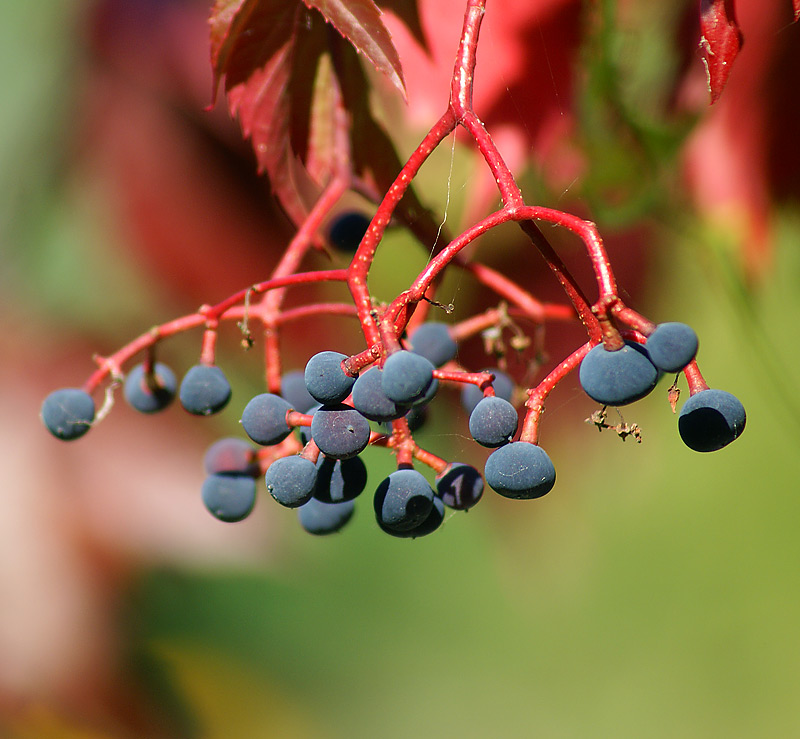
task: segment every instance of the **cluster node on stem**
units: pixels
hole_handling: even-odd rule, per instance
[[[234,522],[248,516],[256,501],[255,480],[263,475],[267,491],[284,507],[297,508],[301,526],[316,536],[338,532],[353,516],[354,500],[366,487],[366,468],[358,455],[370,444],[395,454],[398,469],[377,486],[373,505],[378,527],[397,538],[418,538],[438,529],[444,520],[444,507],[466,511],[481,500],[485,481],[473,464],[447,461],[418,445],[414,435],[442,388],[460,387],[472,435],[478,444],[494,449],[485,465],[485,480],[499,495],[520,500],[543,497],[555,485],[555,466],[539,444],[539,428],[548,394],[577,368],[586,394],[604,407],[587,419],[597,427],[642,440],[637,424],[608,424],[605,406],[630,404],[651,392],[665,372],[685,374],[691,394],[680,415],[680,434],[689,447],[702,453],[722,448],[743,433],[745,411],[733,395],[708,387],[696,363],[697,337],[689,326],[675,322],[656,324],[625,305],[619,296],[616,279],[596,224],[572,214],[527,203],[510,170],[471,103],[477,46],[486,0],[468,0],[447,104],[444,112],[405,162],[385,194],[376,197],[374,215],[349,211],[332,218],[347,191],[363,191],[362,184],[345,158],[297,230],[269,279],[246,287],[217,304],[154,327],[103,360],[81,388],[58,389],[44,401],[41,418],[59,440],[81,438],[99,418],[91,395],[105,390],[112,395],[124,376],[123,368],[141,354],[145,359],[128,371],[124,396],[135,409],[147,413],[162,411],[177,396],[185,410],[200,417],[217,413],[229,403],[232,389],[216,358],[219,326],[233,321],[247,349],[263,337],[266,392],[249,400],[241,421],[250,440],[228,439],[218,442],[206,456],[207,480],[200,495],[208,510],[221,521]],[[503,205],[442,244],[411,284],[388,303],[379,303],[369,291],[368,278],[388,223],[404,223],[399,205],[430,153],[459,127],[467,133],[495,180]],[[465,256],[465,249],[481,236],[506,223],[516,223],[565,291],[566,303],[542,303],[509,277]],[[481,335],[488,354],[503,366],[506,345],[520,352],[531,346],[543,357],[546,329],[555,322],[580,321],[587,339],[534,386],[517,393],[514,382],[500,367],[471,372],[457,361],[460,343]],[[356,321],[363,335],[364,349],[349,356],[328,345],[309,358],[304,371],[283,372],[280,338],[302,320],[323,314]],[[497,307],[453,323],[426,321],[438,287],[447,270],[467,271],[496,298]],[[568,230],[583,243],[594,275],[597,297],[592,303],[539,227],[540,222]],[[160,343],[196,327],[203,330],[198,361],[178,383],[170,369],[154,359]],[[285,293],[294,287],[324,284],[344,287],[342,301],[284,307]],[[302,271],[303,258],[325,238],[331,247],[352,255],[348,268]],[[428,466],[436,475],[435,490],[414,465]],[[528,395],[522,419],[513,400]],[[674,410],[678,393],[674,382],[667,393]]]

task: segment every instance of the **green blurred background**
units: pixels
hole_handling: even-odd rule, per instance
[[[557,487],[541,501],[515,503],[488,492],[474,512],[448,515],[442,530],[424,540],[394,540],[377,531],[366,496],[343,533],[319,540],[300,531],[293,513],[261,499],[252,520],[230,528],[209,519],[195,500],[203,448],[219,436],[236,432],[237,412],[258,386],[258,356],[244,362],[227,347],[238,400],[220,419],[192,420],[175,407],[159,419],[141,419],[121,406],[90,437],[67,449],[48,438],[35,419],[42,396],[56,387],[83,382],[95,351],[111,351],[151,325],[225,296],[227,280],[240,286],[262,278],[274,261],[283,226],[260,204],[247,213],[253,234],[272,221],[274,243],[219,243],[214,261],[204,251],[193,282],[178,279],[195,244],[163,263],[142,245],[167,222],[197,219],[184,203],[200,199],[190,175],[148,180],[157,202],[151,203],[125,179],[145,156],[180,162],[174,146],[201,170],[207,161],[218,208],[208,220],[233,219],[226,202],[259,201],[261,185],[247,173],[246,151],[217,110],[212,125],[201,122],[207,96],[201,3],[76,3],[39,1],[9,5],[0,32],[5,101],[0,117],[3,355],[5,542],[0,549],[0,579],[8,594],[0,608],[0,655],[0,734],[11,737],[545,737],[786,737],[800,735],[800,571],[799,428],[800,210],[792,196],[770,202],[772,260],[755,282],[738,268],[739,238],[705,221],[679,189],[675,153],[691,122],[664,119],[660,129],[627,119],[620,103],[603,123],[605,51],[582,47],[595,63],[577,93],[578,137],[603,163],[575,186],[574,204],[595,212],[606,188],[629,193],[624,206],[606,213],[609,247],[631,278],[632,305],[654,319],[689,321],[701,336],[700,364],[710,384],[735,392],[748,410],[747,432],[733,446],[707,456],[682,446],[670,408],[658,393],[624,412],[645,430],[641,446],[583,424],[594,407],[573,385],[553,393],[541,437],[558,470]],[[420,443],[440,455],[478,464],[483,455],[466,437],[465,416],[451,396],[420,436]],[[459,150],[451,174],[447,146],[422,183],[427,201],[442,209],[446,194],[432,185],[452,175],[450,224],[465,210],[475,161]],[[395,294],[426,257],[400,235],[391,237],[372,277],[376,294]],[[137,157],[110,134],[127,119],[156,153]],[[519,238],[500,237],[489,261],[519,265]],[[180,339],[166,354],[177,370],[192,363],[198,342]],[[392,470],[389,455],[373,448],[364,453],[374,482]],[[656,63],[666,52],[641,44],[644,74],[675,74]],[[558,196],[532,168],[520,178],[543,201]],[[469,284],[457,279],[447,284],[465,315],[472,305]],[[149,113],[128,119],[113,94],[121,90]],[[301,364],[311,340],[286,345],[289,362]],[[179,74],[187,57],[199,66],[195,76]],[[334,330],[326,324],[309,330],[315,340]],[[136,50],[140,75],[123,63]],[[660,19],[642,19],[644,39]],[[632,233],[647,243],[628,253]],[[220,229],[235,236],[240,222]]]

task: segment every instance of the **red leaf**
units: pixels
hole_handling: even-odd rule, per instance
[[[272,187],[291,219],[297,223],[302,222],[307,215],[310,207],[319,195],[319,191],[292,150],[290,123],[292,98],[288,91],[291,75],[291,60],[294,44],[294,38],[290,33],[284,44],[266,65],[258,69],[244,82],[240,83],[228,91],[229,108],[232,115],[237,115],[245,137],[250,138],[261,171],[266,170],[269,175]]]
[[[254,71],[268,63],[287,41],[292,39],[299,4],[285,0],[218,0],[210,16],[211,36],[211,58],[215,81],[215,85],[222,76],[226,77],[226,91],[248,79]]]
[[[346,172],[351,165],[350,122],[342,97],[340,86],[329,57],[325,55],[320,60],[314,85],[314,91],[309,120],[308,146],[306,156],[306,165],[311,176],[318,182],[325,184],[335,172]]]
[[[734,16],[733,0],[701,0],[700,8],[701,50],[706,68],[712,105],[719,98],[729,76],[732,65],[742,45],[742,36]]]
[[[405,97],[406,93],[400,60],[389,33],[381,18],[381,12],[372,0],[303,0],[308,7],[317,9],[356,49],[367,57],[377,70],[384,74]]]
[[[292,220],[301,222],[321,190],[333,176],[349,176],[353,168],[352,151],[357,148],[369,159],[370,141],[359,140],[356,148],[353,143],[357,136],[352,122],[370,118],[367,81],[358,58],[358,50],[404,91],[399,58],[378,9],[371,0],[217,0],[211,14],[211,56],[216,87],[224,75],[230,113],[238,117],[244,136],[251,140],[260,170],[268,173],[273,190]],[[414,20],[416,0],[394,0],[403,7],[403,17]],[[352,89],[351,74],[359,87],[358,94],[341,94],[345,83]],[[359,156],[356,168],[364,172],[364,157]]]

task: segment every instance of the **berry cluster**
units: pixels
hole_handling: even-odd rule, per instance
[[[109,411],[119,384],[129,405],[147,415],[163,410],[177,397],[185,410],[200,417],[218,413],[231,401],[231,387],[215,356],[220,323],[236,320],[247,348],[254,343],[253,326],[262,328],[267,391],[248,400],[240,421],[249,441],[232,437],[215,443],[205,455],[206,479],[200,495],[207,509],[222,522],[240,521],[253,511],[261,476],[267,491],[280,505],[297,510],[301,526],[314,535],[339,531],[353,516],[355,499],[367,488],[367,470],[359,455],[369,445],[385,447],[395,454],[398,468],[374,488],[374,514],[379,528],[393,536],[410,539],[431,533],[443,523],[446,508],[468,510],[481,499],[485,482],[500,495],[519,500],[544,496],[555,486],[555,466],[538,441],[546,396],[576,368],[585,393],[602,407],[628,405],[652,392],[663,375],[684,373],[691,395],[679,414],[678,430],[687,447],[700,452],[717,451],[737,438],[745,428],[745,410],[733,395],[707,386],[697,365],[698,338],[692,328],[682,323],[655,324],[626,306],[619,297],[614,274],[595,224],[564,212],[526,204],[507,166],[471,106],[475,52],[483,9],[482,0],[469,0],[447,110],[407,161],[382,198],[376,198],[375,216],[337,210],[343,195],[360,181],[347,166],[329,183],[299,227],[271,278],[242,290],[219,303],[152,329],[105,359],[82,387],[57,390],[45,399],[41,414],[46,427],[60,440],[76,440]],[[414,234],[417,221],[401,202],[427,155],[458,126],[466,128],[495,177],[504,206],[442,245],[409,287],[388,303],[380,303],[368,290],[366,278],[389,222],[405,224]],[[501,368],[470,371],[458,363],[458,344],[475,335],[501,336],[511,330],[510,345],[532,346],[543,355],[545,328],[554,322],[581,321],[588,338],[534,386],[527,389],[523,421],[514,402],[524,394]],[[466,261],[462,251],[482,235],[507,222],[516,222],[560,282],[569,304],[542,303],[509,278],[476,261]],[[443,385],[460,388],[472,438],[491,451],[482,474],[472,463],[448,461],[419,446],[413,436]],[[364,338],[364,351],[350,356],[328,347],[310,357],[303,371],[282,372],[280,338],[292,323],[322,313],[357,320]],[[467,271],[498,298],[499,306],[451,325],[427,319],[444,272],[451,269]],[[537,220],[565,228],[583,241],[595,275],[599,297],[591,303],[537,225]],[[172,371],[155,358],[157,345],[169,337],[200,326],[204,330],[199,360],[178,383]],[[283,299],[287,288],[318,283],[344,284],[351,301],[284,308]],[[353,255],[348,268],[303,272],[299,267],[311,249],[328,247]],[[105,401],[99,412],[91,395],[105,385]],[[414,464],[430,467],[435,474],[435,489]],[[675,410],[678,394],[676,377],[667,394]],[[126,373],[123,368],[139,354],[145,358]]]

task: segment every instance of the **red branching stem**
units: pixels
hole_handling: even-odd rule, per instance
[[[300,427],[308,427],[311,425],[312,417],[310,414],[305,414],[292,410],[287,412],[286,421],[287,425],[293,428]]]
[[[277,316],[277,324],[283,325],[291,322],[308,318],[317,318],[321,315],[336,315],[350,317],[357,317],[358,315],[354,305],[347,303],[317,303],[284,310]]]
[[[421,462],[435,471],[438,475],[443,473],[451,464],[434,454],[416,445],[415,445],[413,453],[414,458]]]
[[[486,372],[477,372],[453,371],[441,369],[436,369],[433,373],[433,377],[443,382],[448,382],[464,384],[473,384],[485,391],[488,389],[493,396],[494,392],[491,386],[495,378],[493,374]]]
[[[395,450],[397,459],[397,466],[400,467],[404,466],[413,467],[413,459],[417,446],[413,439],[412,435],[407,422],[405,418],[401,418],[392,422],[392,433],[389,445]]]
[[[544,401],[549,394],[569,373],[579,366],[582,360],[593,346],[593,342],[588,342],[571,354],[546,376],[537,386],[528,391],[528,399],[525,404],[528,409],[523,424],[520,440],[535,444],[538,442],[540,418],[544,410]]]
[[[320,449],[312,439],[310,439],[303,448],[300,454],[300,456],[316,464],[319,458],[320,453]]]
[[[621,301],[611,309],[615,317],[643,335],[648,336],[654,332],[657,325],[645,317],[633,310],[627,307]]]
[[[212,326],[208,326],[204,332],[201,346],[200,363],[206,365],[215,365],[216,346],[218,333],[217,329],[218,325],[218,321],[214,321]]]
[[[250,297],[262,294],[274,289],[290,286],[323,282],[332,282],[337,281],[344,282],[348,281],[348,269],[332,269],[297,273],[274,278],[251,286],[235,293],[216,305],[207,308],[204,313],[206,320],[219,319],[231,308],[244,301],[249,292]]]
[[[571,214],[539,206],[522,206],[514,209],[504,208],[489,215],[463,232],[446,246],[427,266],[407,291],[398,296],[386,310],[383,320],[385,326],[393,325],[397,334],[406,326],[398,321],[401,312],[409,302],[419,302],[431,284],[461,250],[490,229],[509,221],[527,222],[541,220],[566,228],[581,238],[586,246],[597,276],[601,295],[600,300],[610,300],[616,287],[607,256],[594,224]],[[561,260],[548,244],[552,254],[545,254],[545,259],[558,278],[594,341],[600,341],[601,332],[598,320],[582,291]]]
[[[460,122],[469,132],[475,141],[483,158],[493,175],[505,207],[513,209],[524,205],[522,194],[510,170],[503,159],[486,128],[473,112],[468,112]]]
[[[348,271],[347,283],[360,318],[365,338],[368,344],[372,345],[380,343],[380,334],[376,323],[372,316],[372,302],[367,283],[368,274],[374,259],[375,253],[395,209],[415,176],[430,154],[453,129],[456,121],[449,109],[431,129],[408,159],[381,202],[359,247],[355,254]]]
[[[300,443],[294,435],[290,435],[279,444],[259,449],[255,455],[262,473],[265,472],[271,463],[280,458],[301,452],[302,448]]]
[[[379,360],[382,354],[382,349],[380,344],[374,344],[373,346],[356,355],[350,357],[341,364],[346,374],[354,377],[358,375],[361,370]]]
[[[623,330],[619,332],[622,338],[627,341],[631,341],[635,342],[639,344],[645,344],[647,340],[647,336],[635,330]]]
[[[281,259],[271,275],[273,279],[278,278],[295,273],[312,244],[315,235],[319,229],[324,218],[336,204],[347,188],[347,180],[343,177],[335,177],[322,193],[288,245]],[[279,332],[278,328],[280,311],[285,296],[286,288],[271,290],[265,295],[259,312],[264,328],[265,350],[265,372],[268,389],[272,392],[280,392],[281,370]]]
[[[685,376],[689,387],[690,396],[702,391],[710,388],[703,377],[697,364],[696,360],[692,360],[683,370]]]
[[[282,325],[303,319],[317,317],[322,314],[329,315],[337,315],[347,317],[358,317],[354,306],[350,303],[314,303],[307,305],[303,305],[281,311],[277,318],[278,325]],[[242,320],[246,315],[251,319],[260,319],[259,308],[248,308],[244,306],[234,306],[226,311],[220,320]]]
[[[181,317],[152,328],[135,339],[101,362],[99,368],[84,382],[83,389],[88,393],[93,393],[112,372],[112,368],[121,368],[135,355],[153,346],[161,340],[187,331],[200,326],[215,327],[217,321],[242,316],[245,309],[236,305],[243,301],[248,293],[259,294],[280,287],[328,281],[347,281],[347,269],[300,273],[266,281],[240,291],[215,306],[203,306],[198,312]],[[213,340],[204,335],[204,347],[201,351],[201,362],[214,359]]]
[[[483,123],[477,118],[473,108],[473,91],[478,39],[485,9],[485,0],[469,0],[467,6],[454,67],[449,105],[459,123],[469,132],[494,176],[505,206],[517,206],[523,203],[522,195],[509,169],[500,155]]]
[[[483,313],[464,320],[452,326],[449,331],[451,337],[457,342],[464,340],[482,332],[487,329],[501,324],[505,316],[503,311],[498,308],[490,308]]]
[[[458,342],[465,340],[495,326],[503,327],[509,325],[509,318],[526,319],[540,327],[545,321],[570,321],[575,319],[574,307],[568,305],[550,304],[540,304],[541,309],[535,317],[522,310],[505,307],[487,309],[484,313],[479,314],[455,324],[450,327],[450,334],[453,339]]]
[[[472,110],[472,95],[479,33],[485,9],[485,0],[468,0],[457,52],[451,86],[450,107],[456,114],[459,119]]]

